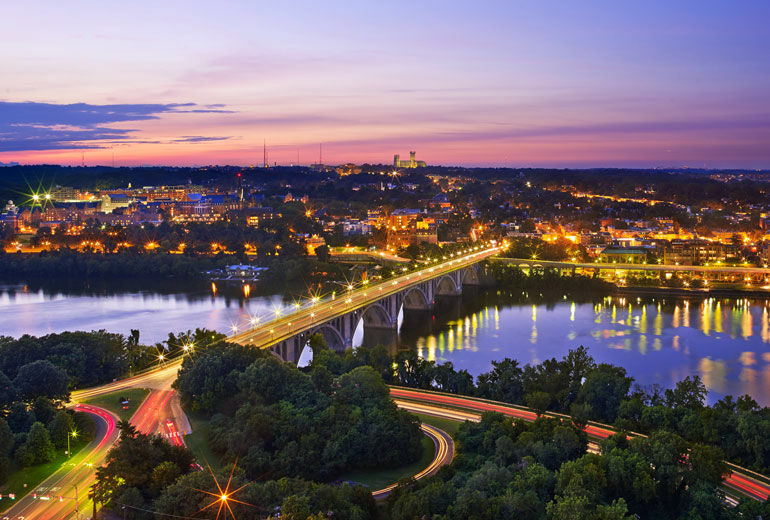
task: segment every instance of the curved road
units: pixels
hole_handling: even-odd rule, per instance
[[[430,425],[423,423],[420,427],[424,434],[432,440],[435,448],[434,457],[430,464],[412,477],[416,480],[434,475],[442,466],[447,465],[453,460],[455,452],[454,446],[454,442],[450,435],[440,429]],[[397,487],[398,483],[394,483],[384,488],[371,493],[376,500],[382,500],[386,498],[393,489]]]
[[[42,520],[58,520],[67,518],[77,510],[84,516],[90,515],[92,505],[88,499],[88,491],[95,478],[94,469],[102,463],[109,449],[119,436],[116,428],[117,418],[111,413],[101,408],[84,405],[75,405],[74,409],[91,415],[96,419],[97,432],[93,440],[67,463],[32,491],[17,501],[1,518],[15,520],[27,519]]]
[[[497,412],[504,415],[532,421],[536,419],[536,413],[522,406],[512,405],[493,401],[436,392],[398,387],[391,387],[390,392],[400,406],[421,413],[431,413],[437,416],[449,418],[455,417],[455,420],[475,420],[478,415],[471,412]],[[767,500],[770,495],[770,478],[734,464],[727,463],[731,470],[724,478],[724,485],[731,490],[744,496],[758,500]],[[595,439],[602,439],[617,433],[612,427],[601,423],[590,422],[585,430],[589,436]],[[572,420],[569,416],[547,412],[548,416]],[[642,434],[630,433],[635,437]],[[433,405],[438,405],[445,408],[439,408]]]

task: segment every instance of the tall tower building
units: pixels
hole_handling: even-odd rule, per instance
[[[394,162],[393,164],[395,168],[399,168],[400,166],[400,156],[397,154],[395,154],[394,157]]]
[[[410,163],[409,167],[412,168],[416,168],[416,151],[410,151]]]

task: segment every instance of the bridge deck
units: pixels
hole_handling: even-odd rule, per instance
[[[326,298],[317,302],[309,302],[296,311],[252,328],[246,331],[230,336],[229,341],[266,348],[291,338],[311,328],[369,305],[389,296],[408,289],[430,280],[477,263],[498,253],[500,248],[496,246],[490,248],[474,250],[462,255],[458,255],[443,262],[408,273],[395,278],[349,291],[334,298]]]
[[[674,272],[691,272],[714,273],[743,274],[755,274],[770,275],[770,268],[713,265],[703,266],[658,264],[601,263],[550,261],[531,259],[496,257],[492,261],[507,263],[513,265],[523,265],[529,267],[545,267],[561,269],[570,269],[574,268],[581,269],[618,270],[655,271]]]

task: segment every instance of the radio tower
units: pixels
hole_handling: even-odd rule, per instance
[[[266,141],[267,140],[263,139],[263,167],[266,168],[268,167],[267,155],[266,146]]]

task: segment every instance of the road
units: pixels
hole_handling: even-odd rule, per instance
[[[433,441],[434,445],[434,457],[428,466],[412,477],[416,480],[434,475],[441,467],[447,465],[452,462],[455,454],[454,442],[451,436],[442,430],[433,426],[423,423],[420,427],[423,433]],[[398,483],[394,483],[382,489],[371,492],[375,500],[383,500],[389,495],[391,491],[397,487]]]
[[[73,392],[70,407],[77,411],[88,413],[93,416],[97,424],[95,439],[73,457],[72,463],[68,463],[22,498],[3,515],[2,519],[17,520],[58,520],[75,518],[76,507],[82,518],[90,518],[93,505],[88,498],[88,491],[95,478],[95,469],[103,463],[109,450],[120,436],[117,427],[118,418],[110,412],[98,407],[81,403],[85,400],[126,388],[153,388],[129,421],[142,433],[160,433],[176,445],[183,445],[183,437],[177,429],[178,424],[189,426],[179,406],[176,394],[170,387],[182,362],[178,361],[141,375],[94,388]]]
[[[496,412],[509,416],[531,421],[537,417],[536,413],[525,407],[492,401],[436,392],[397,387],[390,387],[391,395],[401,407],[420,413],[426,413],[455,420],[475,420],[478,415],[474,412]],[[724,485],[731,490],[743,496],[760,500],[767,500],[770,495],[770,478],[742,467],[728,463],[731,470],[724,478]],[[600,440],[617,433],[610,425],[592,422],[584,429],[591,438]],[[569,416],[549,413],[545,415],[570,420]],[[642,434],[630,433],[635,437]]]
[[[79,404],[74,406],[75,410],[93,415],[97,426],[97,432],[94,439],[68,462],[31,492],[23,497],[11,508],[3,514],[3,519],[16,520],[59,520],[73,517],[76,509],[85,517],[90,516],[92,506],[87,497],[89,488],[94,480],[94,469],[102,463],[108,451],[119,436],[116,428],[117,418],[111,413],[101,408]]]

